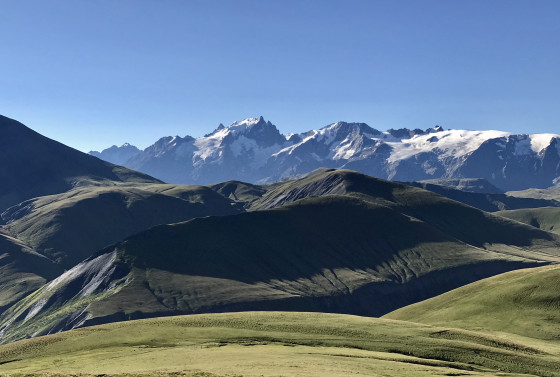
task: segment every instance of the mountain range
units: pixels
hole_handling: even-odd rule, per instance
[[[495,142],[517,151],[506,158],[521,160],[522,140],[531,151],[524,160],[550,164],[557,148],[555,135],[509,135],[479,141],[494,131],[392,130],[382,133],[361,124],[340,123],[303,135],[282,136],[270,122],[254,118],[219,128],[203,138],[169,138],[147,149],[162,158],[144,160],[153,166],[185,166],[176,151],[198,162],[187,169],[193,178],[252,176],[273,165],[279,169],[300,161],[290,174],[258,178],[267,184],[226,179],[205,185],[168,184],[152,176],[95,158],[38,134],[17,121],[0,117],[0,157],[6,161],[0,173],[0,233],[0,375],[57,375],[180,376],[261,375],[266,363],[265,375],[366,375],[419,376],[442,375],[559,376],[558,288],[560,257],[560,198],[558,186],[511,191],[475,170],[469,178],[444,177],[402,182],[386,180],[353,170],[324,167],[305,173],[319,164],[341,160],[357,164],[380,159],[371,143],[401,157],[386,166],[413,168],[411,150],[424,148],[420,141],[429,138],[439,146],[437,160],[464,172]],[[143,153],[127,145],[132,160],[141,161]],[[114,147],[114,158],[127,158]]]
[[[390,180],[413,181],[443,178],[483,178],[502,190],[521,190],[529,188],[548,188],[557,182],[560,175],[560,136],[552,134],[537,134],[527,135],[496,131],[445,130],[438,126],[426,130],[392,129],[382,132],[363,123],[338,122],[319,129],[301,133],[284,135],[270,122],[261,117],[235,122],[228,127],[221,125],[214,131],[202,137],[164,137],[142,151],[127,143],[120,147],[114,146],[101,152],[91,151],[92,155],[151,175],[167,182],[186,184],[207,184],[221,181],[238,180],[255,183],[270,183],[308,173],[320,167],[352,169],[369,175]]]

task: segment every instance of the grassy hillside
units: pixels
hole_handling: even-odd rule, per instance
[[[260,198],[265,194],[269,186],[262,186],[236,181],[229,181],[207,186],[225,197],[237,202],[244,204],[248,208],[251,203]]]
[[[554,235],[495,216],[482,217],[462,231],[466,238],[479,239],[475,233],[491,232],[498,242],[510,233],[511,245],[495,243],[483,249],[458,240],[430,224],[390,207],[353,197],[332,195],[316,198],[308,198],[277,209],[244,213],[234,216],[201,218],[178,224],[159,226],[131,237],[74,268],[6,311],[0,319],[4,342],[84,325],[163,315],[246,310],[283,310],[336,312],[377,316],[479,279],[506,271],[560,260],[559,244]],[[403,190],[418,190],[402,186]],[[459,208],[473,209],[456,204]],[[411,211],[417,204],[411,203]]]
[[[560,201],[560,186],[555,186],[547,189],[530,189],[519,191],[513,191],[507,192],[507,194],[513,196],[521,198],[531,198],[551,200],[555,200]]]
[[[4,309],[37,289],[50,280],[61,274],[64,270],[58,266],[51,260],[35,252],[28,246],[8,235],[0,233],[0,311]]]
[[[504,336],[500,337],[444,327],[435,327],[398,321],[329,314],[270,312],[237,313],[200,315],[150,319],[98,326],[18,342],[0,347],[0,375],[19,375],[32,376],[55,375],[180,376],[214,377],[219,376],[395,376],[521,376],[557,376],[560,357],[558,345],[536,340]]]
[[[158,184],[139,184],[133,185],[93,186],[80,187],[61,194],[41,197],[24,202],[4,213],[2,218],[10,224],[3,226],[4,231],[8,232],[40,253],[55,261],[64,268],[70,268],[106,246],[117,242],[129,236],[157,225],[182,221],[197,217],[235,214],[243,211],[230,200],[203,186],[189,186]]]
[[[90,179],[96,181],[144,182],[161,182],[147,175],[108,163],[47,138],[33,131],[22,124],[6,117],[0,116],[0,160],[5,162],[0,172],[0,212],[11,206],[31,198],[68,191],[78,182]]]
[[[373,204],[385,206],[427,223],[444,233],[463,242],[477,247],[498,249],[503,244],[517,245],[538,252],[546,252],[549,247],[556,248],[550,241],[557,242],[558,238],[499,216],[492,215],[429,191],[394,182],[378,179],[359,173],[347,170],[322,169],[301,179],[271,185],[263,196],[250,204],[250,210],[260,210],[282,206],[304,198],[332,194],[358,198]]]
[[[546,208],[524,209],[497,212],[496,214],[501,216],[527,224],[538,228],[547,231],[559,234],[560,232],[560,208],[552,207],[544,207]]]
[[[439,180],[428,181],[412,182],[405,182],[409,185],[431,191],[456,201],[472,206],[481,210],[491,212],[524,208],[536,208],[552,206],[560,207],[560,201],[551,199],[533,198],[526,198],[510,196],[503,193],[490,193],[468,192],[450,187],[444,184],[437,184],[431,182],[439,182]]]
[[[437,179],[431,179],[418,181],[415,183],[432,185],[450,188],[466,192],[486,194],[502,194],[505,192],[498,188],[485,179],[481,178],[439,178]]]
[[[451,326],[480,331],[506,332],[539,339],[560,341],[560,266],[554,265],[510,272],[479,281],[433,298],[395,311],[384,317],[388,318],[438,325]]]

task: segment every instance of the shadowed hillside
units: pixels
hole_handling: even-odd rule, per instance
[[[523,197],[517,197],[508,195],[490,190],[490,193],[471,192],[467,191],[459,190],[444,184],[436,184],[441,180],[434,180],[432,181],[406,182],[407,185],[418,187],[431,191],[446,197],[463,203],[485,211],[492,212],[504,210],[510,210],[524,208],[536,208],[552,206],[560,207],[560,201],[550,199]]]
[[[39,288],[47,282],[62,273],[64,270],[46,257],[35,252],[28,246],[8,235],[0,232],[0,311]]]
[[[0,172],[0,212],[11,206],[28,199],[40,196],[59,193],[66,191],[85,180],[101,181],[140,182],[161,182],[148,175],[109,163],[66,146],[39,134],[20,123],[4,116],[0,116],[0,160],[4,162]]]
[[[292,188],[309,194],[309,185],[318,190],[345,190],[352,194],[309,197],[277,209],[249,212],[233,216],[201,218],[178,224],[160,226],[126,239],[82,263],[9,309],[1,318],[5,342],[34,334],[38,335],[91,324],[173,314],[249,310],[323,311],[369,315],[381,315],[402,306],[425,299],[479,279],[513,269],[560,261],[559,237],[522,224],[485,213],[426,191],[343,171],[304,181]]]
[[[204,186],[184,186],[157,184],[151,185],[95,187],[80,187],[62,194],[47,196],[27,201],[11,208],[1,215],[8,224],[3,228],[38,252],[52,259],[65,268],[70,268],[100,249],[133,234],[157,225],[182,221],[197,217],[235,214],[241,211],[234,203]]]

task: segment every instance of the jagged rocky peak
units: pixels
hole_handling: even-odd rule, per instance
[[[411,138],[417,135],[425,135],[444,131],[443,127],[436,125],[435,127],[426,129],[425,131],[421,129],[417,128],[413,130],[406,128],[396,129],[392,129],[387,130],[387,133],[394,137],[398,139],[406,139]]]
[[[271,145],[284,143],[286,139],[279,131],[276,126],[269,121],[267,121],[261,116],[258,118],[247,118],[241,121],[236,121],[226,128],[224,127],[220,132],[225,132],[236,137],[243,136],[249,139],[254,139],[260,145],[270,146]]]
[[[362,134],[368,136],[373,136],[380,135],[381,132],[371,127],[365,123],[339,121],[330,125],[321,128],[321,131],[328,131],[333,134],[335,138],[353,133],[357,133]]]
[[[213,132],[208,133],[203,136],[205,138],[209,137],[227,128],[221,123],[220,123],[217,128],[212,131]]]

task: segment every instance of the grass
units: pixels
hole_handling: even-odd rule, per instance
[[[512,339],[462,330],[389,320],[340,315],[311,313],[259,312],[212,314],[149,319],[91,327],[43,337],[25,340],[0,347],[0,376],[72,375],[177,376],[338,376],[346,375],[367,376],[507,376],[520,375],[557,376],[560,363],[560,346],[555,343],[519,337]]]
[[[560,208],[554,207],[546,207],[542,208],[533,208],[514,210],[497,212],[498,215],[514,220],[536,227],[540,229],[558,234],[560,234]]]
[[[533,198],[542,199],[555,200],[560,201],[560,186],[556,186],[546,189],[530,189],[519,191],[510,191],[506,194],[513,196],[523,198]]]
[[[412,321],[436,325],[445,325],[480,331],[505,332],[545,340],[560,341],[560,265],[553,265],[510,272],[476,282],[422,302],[399,309],[385,316],[392,319]]]
[[[207,187],[160,184],[140,184],[132,185],[117,184],[110,186],[97,186],[79,187],[64,193],[37,198],[22,204],[22,214],[14,211],[10,223],[2,228],[40,253],[55,261],[64,268],[69,269],[95,252],[134,234],[157,225],[184,221],[197,217],[234,214],[242,211],[229,200]]]
[[[61,286],[40,288],[32,299],[20,301],[5,312],[0,319],[4,342],[72,328],[77,323],[74,319],[86,308],[87,325],[167,315],[256,310],[277,310],[340,313],[379,316],[409,304],[423,300],[476,280],[511,270],[560,261],[558,236],[497,216],[493,216],[422,190],[350,173],[354,177],[346,183],[373,195],[358,194],[354,196],[330,195],[301,199],[277,209],[247,212],[234,216],[198,218],[182,223],[159,226],[138,234],[104,251],[105,255],[117,250],[117,259],[110,264],[92,265],[80,273],[68,272]],[[104,284],[85,293],[81,289],[97,279]],[[386,204],[376,203],[373,194],[385,200]],[[454,231],[451,236],[439,229]],[[423,216],[425,222],[409,214]],[[125,284],[115,284],[125,276]],[[333,177],[337,179],[342,175],[333,172]],[[485,240],[494,244],[484,245]]]

